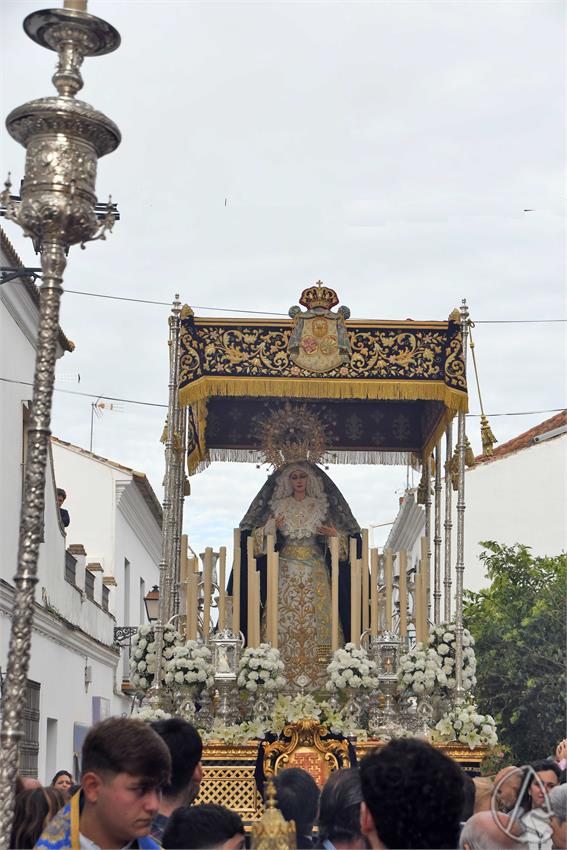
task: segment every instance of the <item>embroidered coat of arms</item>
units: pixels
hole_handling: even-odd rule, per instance
[[[296,365],[302,369],[317,373],[326,373],[349,362],[351,354],[350,344],[345,322],[350,316],[349,307],[341,306],[336,313],[331,308],[337,305],[339,300],[334,290],[323,286],[320,280],[316,285],[304,290],[299,301],[307,309],[303,312],[298,305],[290,308],[289,314],[293,321],[293,327],[288,346],[290,357]]]

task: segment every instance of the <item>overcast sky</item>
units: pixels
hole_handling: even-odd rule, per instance
[[[335,289],[356,318],[443,319],[465,297],[470,305],[486,411],[493,413],[548,410],[565,406],[565,326],[560,324],[480,324],[485,320],[546,319],[564,317],[564,4],[560,2],[302,2],[138,2],[91,0],[88,10],[112,23],[122,34],[122,47],[112,55],[84,60],[82,98],[114,119],[124,134],[120,148],[99,163],[97,194],[118,201],[121,217],[110,240],[71,250],[64,281],[67,289],[170,302],[176,292],[201,315],[219,315],[211,307],[286,313],[305,287],[320,279]],[[64,294],[61,325],[77,347],[57,365],[62,378],[80,375],[80,384],[59,380],[57,388],[167,404],[167,307]],[[267,474],[251,465],[217,464],[192,479],[192,497],[186,501],[185,526],[196,550],[225,543]],[[30,99],[50,95],[55,55],[31,42],[20,27],[24,16],[48,3],[2,0],[2,114]],[[163,409],[125,404],[94,422],[94,451],[147,473],[161,499]],[[362,524],[391,522],[407,478],[405,468],[332,467],[330,471]],[[53,434],[88,449],[92,399],[57,392],[54,401]],[[492,427],[500,443],[553,414],[493,417]],[[3,133],[2,166],[18,184],[24,170],[24,150]],[[5,229],[26,265],[38,265],[30,242],[9,222]],[[479,450],[478,419],[467,420],[474,449]],[[3,377],[21,378],[17,363],[2,364]],[[479,412],[478,398],[469,373],[471,412]]]

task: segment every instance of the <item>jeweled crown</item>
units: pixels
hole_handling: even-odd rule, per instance
[[[319,307],[330,309],[334,306],[339,303],[339,299],[335,291],[330,288],[323,286],[322,281],[318,281],[315,285],[304,290],[301,295],[299,302],[309,310]]]

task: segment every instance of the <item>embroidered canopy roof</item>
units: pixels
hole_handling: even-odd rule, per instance
[[[301,302],[308,310],[292,307],[289,319],[196,318],[189,307],[182,308],[181,326],[180,402],[189,407],[188,466],[191,474],[214,460],[261,462],[261,422],[279,408],[292,404],[316,414],[324,423],[331,437],[327,461],[349,463],[408,463],[429,454],[456,411],[467,410],[467,390],[459,311],[455,309],[447,321],[353,321],[347,308],[331,309],[338,301],[335,292],[318,284],[303,292]]]

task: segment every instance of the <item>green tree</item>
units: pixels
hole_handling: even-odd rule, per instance
[[[511,749],[516,764],[524,764],[555,752],[556,745],[565,735],[566,697],[565,644],[566,554],[553,557],[533,557],[528,547],[522,545],[506,546],[493,542],[483,542],[486,551],[480,554],[492,586],[477,593],[465,593],[464,621],[476,640],[477,674],[477,695],[480,711],[492,713],[497,722],[500,740]]]

